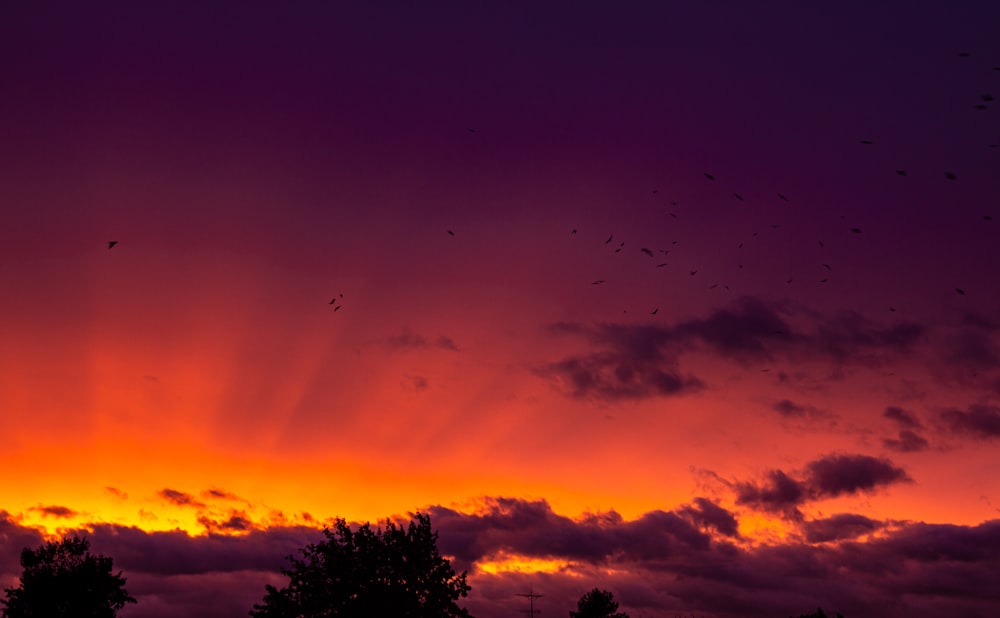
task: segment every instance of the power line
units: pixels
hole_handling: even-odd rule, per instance
[[[544,595],[534,593],[532,588],[529,586],[529,593],[517,593],[514,595],[529,598],[529,609],[521,609],[520,612],[527,614],[529,618],[533,618],[536,613],[541,613],[541,610],[536,610],[533,605],[534,599],[542,597]]]

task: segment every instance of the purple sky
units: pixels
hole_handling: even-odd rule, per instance
[[[631,616],[785,616],[823,609],[849,616],[988,616],[1000,605],[1000,481],[995,473],[1000,432],[1000,154],[1000,5],[989,2],[720,2],[601,3],[99,3],[27,3],[0,11],[0,466],[0,580],[15,582],[19,550],[50,534],[84,528],[123,571],[139,604],[125,616],[244,616],[284,559],[334,516],[358,522],[429,511],[445,552],[470,573],[469,610],[481,618],[511,615],[530,586],[546,615],[563,615],[593,586],[611,589]]]

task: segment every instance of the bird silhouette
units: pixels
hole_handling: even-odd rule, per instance
[[[861,140],[860,144],[870,145],[874,143],[870,140]]]
[[[734,196],[740,201],[744,201],[742,196],[738,193],[735,193],[734,191]]]
[[[118,241],[108,241],[108,247],[107,247],[109,250],[113,248],[117,243],[118,245]]]
[[[781,193],[777,193],[778,197],[784,201],[788,202],[788,198],[784,195]]]
[[[863,233],[862,232],[861,228],[855,227],[851,229],[852,233],[859,234]]]
[[[824,266],[827,270],[832,271],[832,267],[828,264],[824,263],[821,265]]]
[[[955,291],[960,295],[965,295],[966,293],[964,289],[959,288],[955,288]]]
[[[656,315],[660,309],[656,308],[649,314],[652,315]]]
[[[571,232],[571,234],[577,234],[577,229],[573,229]]]
[[[600,279],[592,282],[592,285],[599,285],[605,283],[605,280],[600,280]]]
[[[907,176],[907,171],[902,169],[897,169],[896,172],[897,175],[902,176]]]
[[[690,276],[694,276],[696,275],[698,271],[697,270],[693,270],[691,271],[690,272]]]
[[[653,257],[653,253],[650,249],[643,247],[645,248],[641,248],[641,252],[647,255],[652,258]]]
[[[956,180],[956,176],[957,175],[952,172],[945,172],[945,177],[950,180]]]
[[[715,179],[714,175],[713,175],[709,173],[704,173],[704,176],[709,180],[713,180]]]
[[[455,232],[450,229],[447,230],[447,233],[451,236],[455,236]]]
[[[605,242],[605,244],[609,244],[613,238],[613,235],[610,235],[608,239]]]

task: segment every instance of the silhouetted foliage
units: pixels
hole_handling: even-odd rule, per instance
[[[48,542],[35,550],[26,548],[21,552],[20,563],[24,570],[18,587],[5,589],[6,597],[2,614],[4,618],[115,618],[126,603],[137,603],[124,588],[126,580],[120,573],[112,575],[112,558],[89,554],[89,542],[86,538],[68,537],[56,542]]]
[[[613,599],[613,593],[595,588],[593,590],[583,595],[579,601],[577,611],[570,611],[569,613],[571,618],[629,618],[628,614],[623,612],[617,612],[619,604]]]
[[[821,608],[817,608],[817,611],[814,613],[806,614],[802,614],[797,618],[828,618]],[[837,613],[835,618],[844,618],[843,614]]]
[[[466,596],[470,588],[466,582],[466,574],[456,575],[447,559],[441,557],[436,546],[437,534],[432,531],[429,516],[418,513],[405,529],[387,521],[384,529],[372,529],[368,523],[353,531],[343,519],[338,519],[333,528],[324,530],[325,541],[300,550],[303,557],[288,556],[292,567],[281,570],[291,581],[282,590],[268,584],[263,602],[255,605],[249,614],[255,618],[372,617],[381,616],[405,618],[471,618],[467,611],[456,604],[457,599]]]

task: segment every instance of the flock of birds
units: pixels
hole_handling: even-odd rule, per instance
[[[666,259],[673,249],[651,249],[647,247],[640,247],[639,252],[649,258],[656,259],[655,268],[663,268],[668,266]],[[989,93],[982,93],[973,108],[980,111],[987,111],[990,104],[995,102],[995,97]],[[611,233],[602,244],[612,246],[615,254],[622,253],[627,243],[619,238],[615,245],[615,235]],[[339,292],[328,302],[334,312],[342,310],[344,294]],[[959,177],[953,170],[943,170],[943,177],[949,181],[956,181]],[[732,197],[739,202],[745,202],[744,196],[739,191],[732,191]],[[710,182],[716,182],[716,175],[710,172],[703,172],[704,178]],[[908,178],[909,172],[905,169],[894,169],[895,175]],[[790,202],[789,196],[781,192],[776,192],[777,198],[785,203]],[[590,285],[599,286],[605,284],[608,280],[599,278],[592,281]],[[827,262],[821,262],[821,267],[828,273],[833,271],[833,267]],[[876,143],[871,139],[861,139],[860,144],[864,146],[870,146]],[[850,233],[858,235],[864,233],[860,227],[850,227]],[[107,249],[111,250],[120,243],[116,240],[107,241]],[[965,296],[966,290],[960,287],[954,287],[955,294]],[[993,214],[982,214],[981,219],[988,222],[993,220]],[[678,219],[678,214],[674,209],[666,213],[673,219]],[[687,272],[691,278],[699,273],[699,269],[692,269]],[[967,58],[973,54],[967,52],[959,52],[958,57]],[[456,233],[453,229],[445,229],[448,236],[455,237]],[[988,148],[1000,148],[1000,143],[989,143]],[[818,278],[818,283],[828,283],[829,277]],[[720,283],[713,283],[708,288],[713,289],[720,287]],[[722,289],[730,292],[730,285],[721,284]],[[659,308],[653,308],[649,315],[657,315]],[[822,240],[816,240],[821,249],[826,246]],[[469,134],[477,134],[476,129],[468,128]],[[994,66],[991,71],[1000,72],[1000,66]],[[787,278],[784,283],[790,284],[793,282],[793,278]],[[677,207],[679,202],[673,200],[670,206]],[[577,236],[579,230],[575,228],[570,233]],[[736,248],[743,249],[744,243],[740,242]],[[659,189],[653,189],[652,194],[659,194]],[[778,229],[778,224],[771,224],[772,229]],[[895,307],[889,307],[889,311],[896,312]],[[753,232],[753,237],[757,236],[759,232]],[[678,241],[674,240],[671,244],[676,245]],[[740,263],[739,268],[744,268]]]

